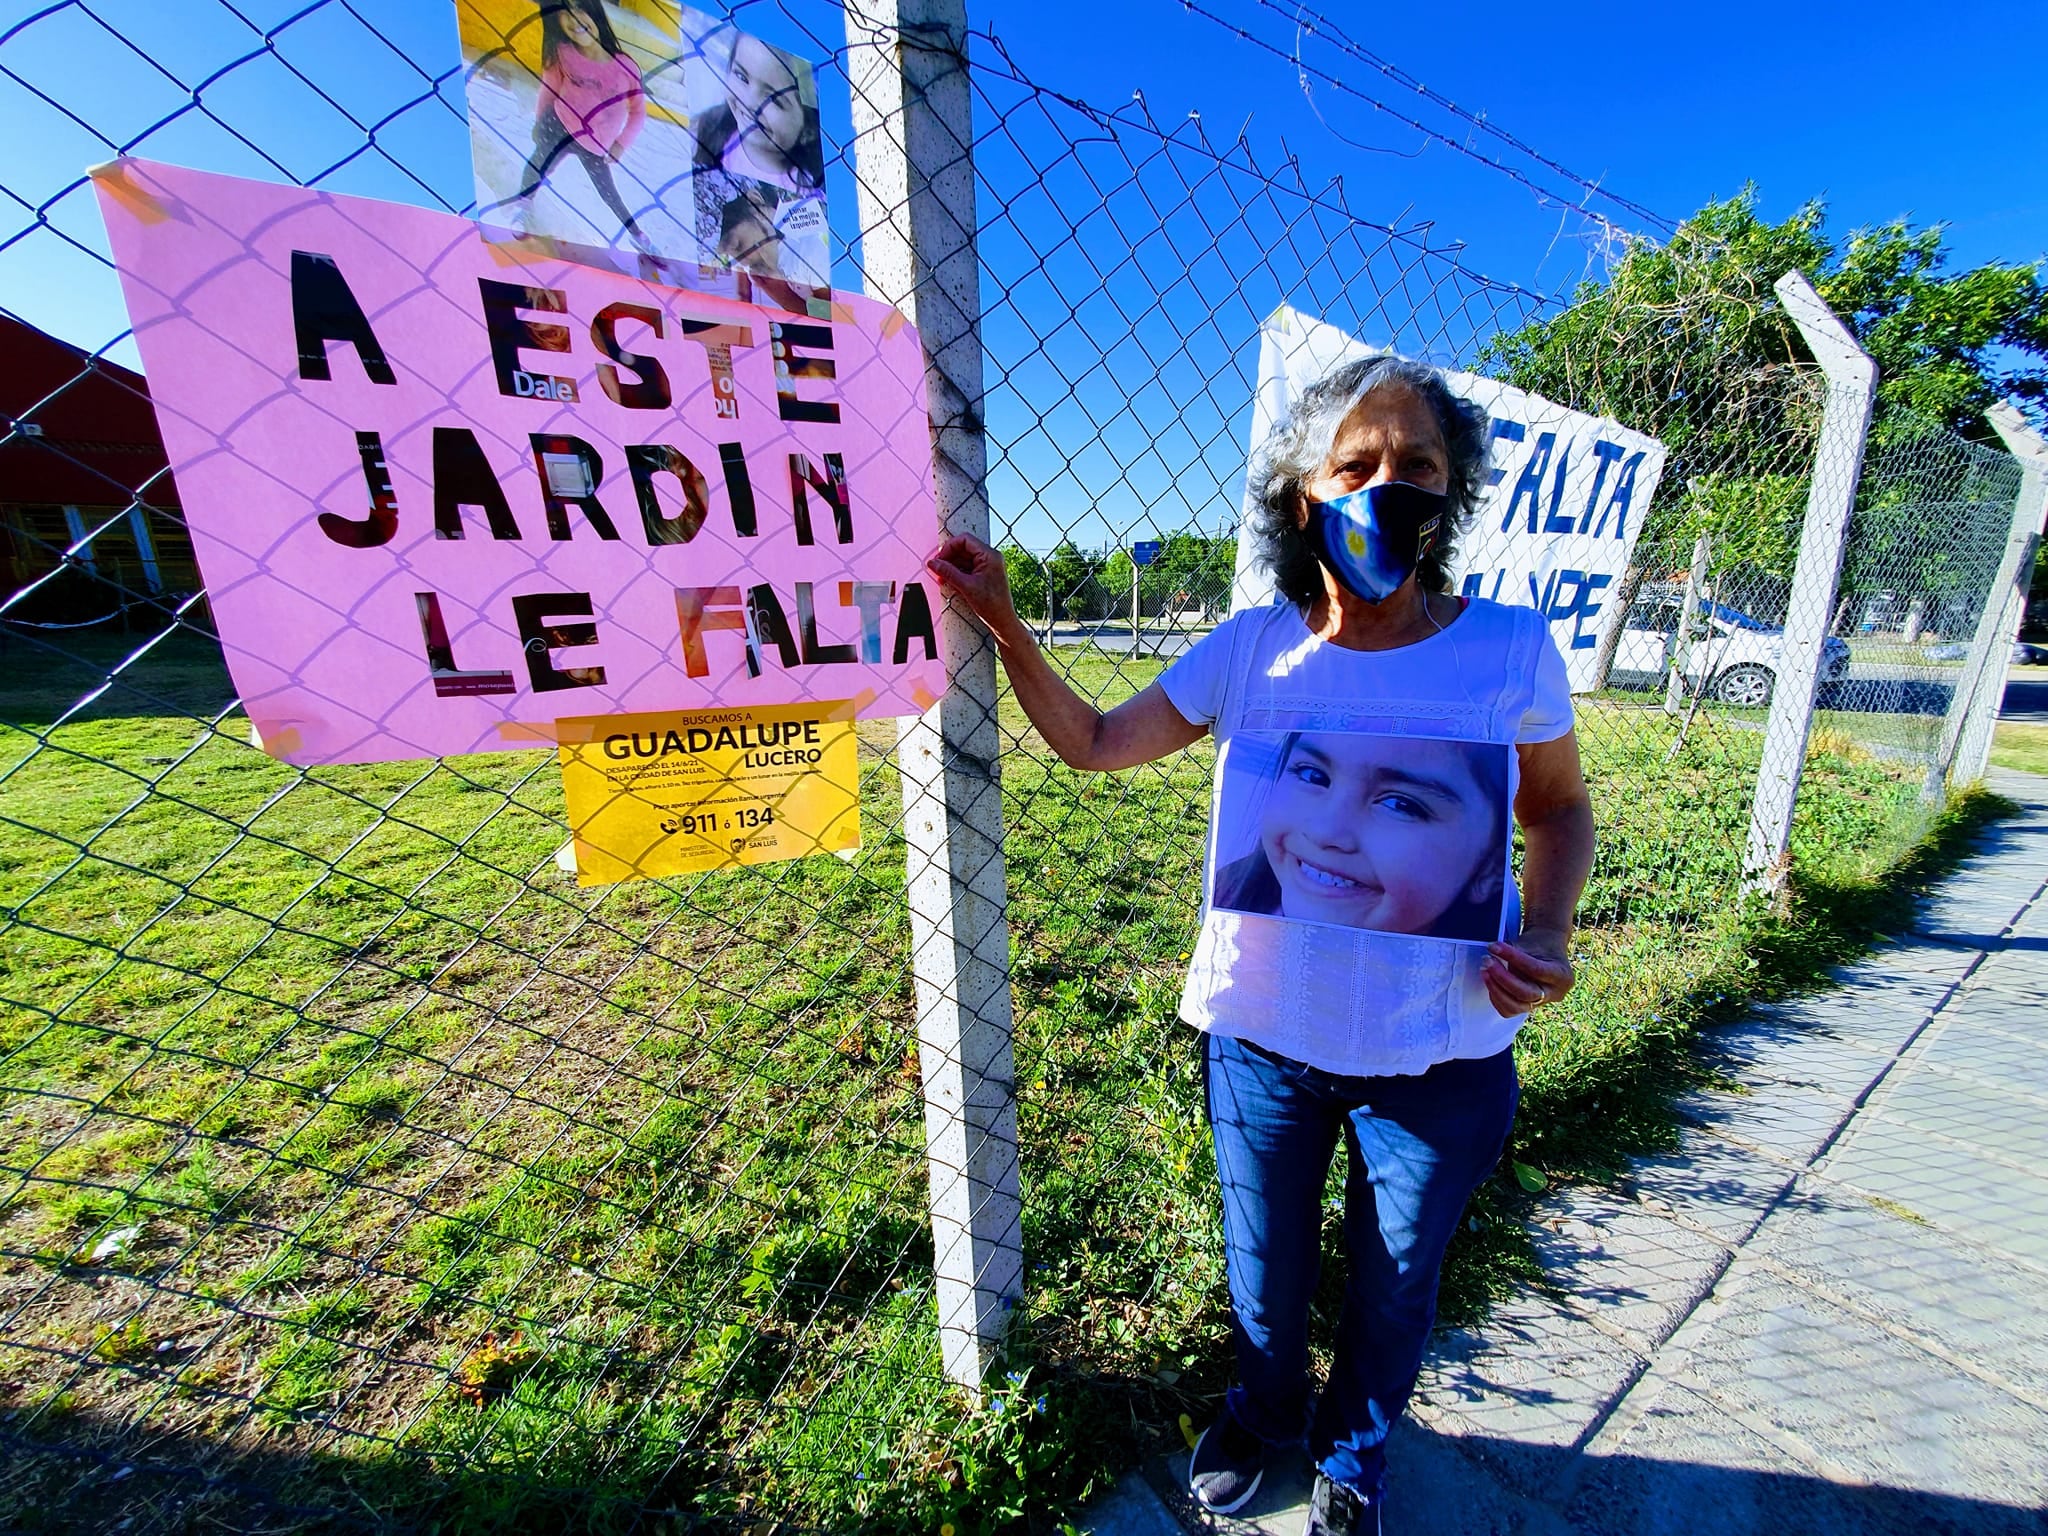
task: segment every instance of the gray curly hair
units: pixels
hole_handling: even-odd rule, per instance
[[[1411,390],[1430,407],[1446,444],[1449,511],[1435,546],[1418,567],[1418,583],[1427,590],[1447,590],[1458,538],[1483,487],[1489,444],[1487,414],[1482,408],[1452,393],[1439,370],[1422,362],[1379,353],[1338,366],[1304,391],[1253,463],[1251,483],[1259,499],[1251,520],[1257,558],[1273,575],[1278,592],[1305,610],[1324,590],[1319,557],[1307,532],[1298,525],[1298,511],[1307,483],[1321,473],[1342,424],[1359,402],[1378,389],[1396,385]]]

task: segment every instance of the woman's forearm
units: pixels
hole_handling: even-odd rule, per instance
[[[1023,622],[1019,618],[990,631],[1018,702],[1033,726],[1052,749],[1069,766],[1086,769],[1099,766],[1095,760],[1103,716],[1051,667]]]
[[[993,638],[1017,700],[1040,735],[1067,765],[1084,770],[1112,771],[1147,763],[1191,744],[1208,730],[1184,718],[1157,681],[1105,714],[1075,692],[1042,655],[1028,626],[1016,614],[1001,556],[983,541],[962,534],[948,537],[927,564],[951,596],[966,605]]]
[[[1595,854],[1594,822],[1590,801],[1580,800],[1557,806],[1537,820],[1523,822],[1523,934],[1546,933],[1557,935],[1561,940],[1569,937],[1576,907],[1591,871]]]

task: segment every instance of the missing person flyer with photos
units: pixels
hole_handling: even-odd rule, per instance
[[[1218,787],[1210,895],[1212,909],[1385,934],[1482,944],[1504,937],[1510,873],[1510,745],[1349,729],[1239,730],[1228,741]]]
[[[824,288],[830,278],[823,147],[815,72],[807,61],[743,31],[726,18],[660,0],[457,0],[479,220],[493,240],[521,242],[545,253],[685,288],[736,294],[750,276]]]

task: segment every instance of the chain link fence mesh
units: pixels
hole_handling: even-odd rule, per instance
[[[1067,1499],[1204,1414],[1229,1371],[1220,1248],[1192,1037],[1172,1016],[1198,907],[1210,750],[1091,780],[1059,766],[1006,694],[999,698],[1027,1281],[1012,1370],[975,1409],[949,1387],[939,1364],[894,732],[863,726],[861,854],[584,892],[555,863],[566,830],[553,761],[533,753],[302,771],[258,752],[231,692],[170,484],[134,429],[139,379],[75,353],[0,446],[56,456],[103,487],[89,505],[6,500],[5,727],[0,739],[0,1117],[0,1508],[11,1518],[135,1529],[486,1526],[931,1529]],[[1285,301],[1382,346],[1480,370],[1662,436],[1672,454],[1578,726],[1603,832],[1573,999],[1524,1033],[1522,1157],[1539,1164],[1659,1036],[1659,1008],[1719,977],[1820,421],[1820,379],[1791,353],[1676,396],[1661,377],[1735,349],[1712,303],[1619,298],[1601,339],[1576,336],[1558,299],[1480,276],[1422,232],[1389,230],[1203,123],[1092,108],[1027,79],[990,36],[975,37],[974,110],[991,502],[1020,599],[1073,684],[1105,707],[1131,695],[1226,611],[1259,321]],[[0,269],[110,282],[81,166],[121,152],[462,208],[462,81],[451,40],[341,0],[267,18],[223,2],[192,18],[69,0],[0,31],[0,92],[46,136],[41,156],[8,164]],[[1828,646],[1795,850],[1817,874],[1918,834],[1918,788],[2018,490],[2011,461],[1935,427],[1890,422],[1874,441]],[[818,62],[821,98],[845,100],[847,55],[836,7],[743,4],[734,19]],[[1513,1244],[1488,1192],[1446,1278],[1451,1316],[1481,1305]],[[836,206],[852,208],[853,153],[842,143],[829,171]],[[121,64],[87,79],[62,62],[98,48]],[[859,239],[834,253],[840,285],[860,285]],[[288,152],[265,137],[280,113],[303,120]]]
[[[1845,640],[1852,661],[1848,676],[1822,694],[1817,725],[1852,739],[1882,758],[1925,768],[1934,764],[1948,716],[1967,701],[1957,697],[1970,644],[1975,640],[2013,524],[2014,503],[2022,493],[2022,467],[2010,453],[1968,441],[1939,423],[1901,411],[1877,422],[1867,448],[1865,472],[1829,632]],[[2003,678],[2003,657],[1992,675]]]

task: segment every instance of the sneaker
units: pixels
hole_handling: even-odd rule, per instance
[[[1259,1488],[1265,1468],[1267,1443],[1245,1429],[1227,1408],[1196,1442],[1190,1462],[1189,1487],[1194,1498],[1205,1510],[1218,1514],[1233,1514],[1250,1501]]]
[[[1369,1502],[1352,1487],[1336,1483],[1318,1470],[1314,1485],[1309,1516],[1303,1536],[1380,1536],[1380,1500],[1375,1498]]]

